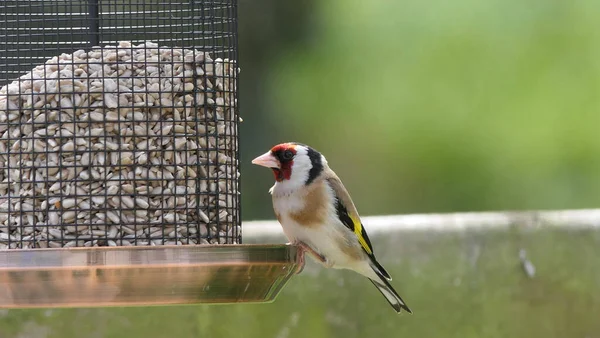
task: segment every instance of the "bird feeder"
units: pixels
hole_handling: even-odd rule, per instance
[[[208,1],[110,0],[7,0],[1,2],[0,63],[0,307],[42,307],[271,301],[297,268],[295,247],[285,246],[254,246],[241,244],[238,111],[237,4],[235,0]]]

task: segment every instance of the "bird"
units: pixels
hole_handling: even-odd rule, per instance
[[[270,168],[275,176],[275,183],[270,189],[275,215],[290,243],[300,250],[300,268],[304,265],[304,253],[308,253],[313,258],[327,268],[352,270],[368,278],[398,313],[402,310],[412,314],[411,310],[390,284],[392,278],[375,257],[373,247],[351,197],[340,179],[330,167],[324,155],[306,144],[295,142],[287,142],[275,145],[268,151],[252,160],[252,164]]]

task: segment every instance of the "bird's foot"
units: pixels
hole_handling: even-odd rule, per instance
[[[297,254],[297,260],[298,266],[295,272],[295,274],[299,274],[303,271],[305,264],[305,251],[301,248],[299,246]]]
[[[315,259],[326,267],[331,268],[334,264],[322,255],[313,249],[305,243],[301,241],[296,241],[288,244],[297,246],[298,250],[297,256],[298,258],[298,267],[295,274],[299,274],[304,269],[305,261],[305,253],[311,254]]]
[[[297,244],[304,252],[308,252],[309,253],[319,261],[325,264],[327,260],[326,259],[326,258],[317,252],[309,246],[303,242],[298,242]]]
[[[329,266],[330,265],[327,259],[322,255],[313,249],[305,243],[301,242],[297,243],[297,244],[304,252],[308,252],[309,253],[319,262],[325,265],[325,266]]]
[[[293,244],[298,247],[298,263],[299,265],[296,274],[299,274],[303,270],[305,263],[305,253],[309,253],[318,261],[328,267],[330,265],[327,259],[323,256],[314,250],[309,246],[305,242],[297,241]]]

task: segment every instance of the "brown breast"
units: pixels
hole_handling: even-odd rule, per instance
[[[290,218],[298,223],[308,227],[315,227],[324,224],[327,219],[328,206],[327,199],[327,186],[324,180],[319,182],[316,182],[307,187],[306,194],[304,197],[305,202],[304,207],[299,210],[290,213]]]

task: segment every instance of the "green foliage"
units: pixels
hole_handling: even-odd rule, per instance
[[[277,122],[277,126],[263,126],[269,134],[269,144],[289,139],[300,140],[321,150],[346,184],[363,214],[434,212],[479,210],[580,208],[598,205],[600,157],[599,112],[600,46],[597,42],[600,17],[598,4],[588,1],[445,1],[385,1],[338,0],[321,2],[314,20],[311,44],[288,49],[270,73],[270,99],[269,120]],[[253,181],[245,192],[248,217],[272,218],[265,193],[271,178],[263,173],[259,185]],[[254,154],[243,154],[248,161]]]

